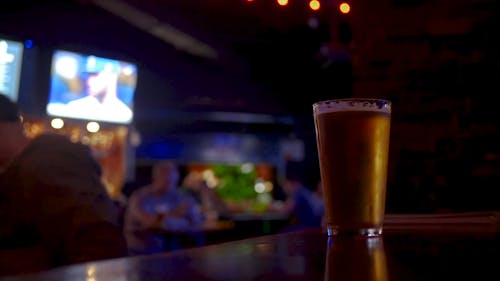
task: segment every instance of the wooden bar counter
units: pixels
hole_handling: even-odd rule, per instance
[[[107,280],[153,281],[160,280],[349,280],[500,280],[500,243],[498,215],[482,215],[477,217],[416,217],[395,216],[387,218],[385,233],[381,238],[330,238],[320,229],[309,229],[301,231],[258,237],[249,239],[149,256],[140,256],[95,262],[64,267],[40,273],[9,277],[0,280],[24,281],[33,280],[61,281],[70,280],[100,281]]]

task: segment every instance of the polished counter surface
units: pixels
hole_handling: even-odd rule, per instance
[[[131,257],[69,266],[35,274],[9,277],[0,280],[24,281],[33,280],[80,280],[91,281],[114,280],[300,280],[475,280],[500,280],[500,240],[497,216],[486,216],[484,220],[479,219],[447,218],[430,222],[417,218],[417,223],[406,223],[404,217],[389,218],[384,235],[379,238],[329,238],[320,228],[260,237],[155,255]]]

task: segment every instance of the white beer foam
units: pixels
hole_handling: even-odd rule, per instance
[[[391,112],[391,102],[387,100],[377,99],[357,99],[342,99],[322,101],[313,104],[313,112],[316,114],[331,112],[350,111],[363,111],[378,112],[390,114]]]

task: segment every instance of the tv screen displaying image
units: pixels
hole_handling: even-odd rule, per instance
[[[101,121],[114,123],[127,124],[133,120],[133,102],[137,79],[137,66],[129,62],[59,50],[58,50],[53,53],[51,72],[51,83],[49,97],[46,109],[47,115],[87,120]]]
[[[19,42],[4,40],[0,37],[0,93],[1,93],[9,97],[12,101],[16,102],[18,98],[19,83],[21,71],[22,58],[23,48],[23,44]]]

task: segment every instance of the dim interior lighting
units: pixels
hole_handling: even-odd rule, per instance
[[[213,171],[214,170],[208,169],[207,169],[202,172],[202,176],[204,180],[209,180],[207,179],[215,177],[215,175]]]
[[[203,179],[206,183],[209,188],[216,188],[219,182],[215,175],[214,171],[210,169],[207,169],[202,172],[202,177]]]
[[[55,129],[60,129],[64,127],[64,121],[60,118],[55,118],[51,120],[51,127]]]
[[[309,2],[309,6],[312,10],[316,11],[320,9],[321,5],[319,1],[317,0],[313,0]]]
[[[123,67],[122,72],[125,75],[129,76],[133,74],[134,72],[134,68],[130,66],[125,66],[127,67]]]
[[[284,6],[288,5],[288,0],[277,0],[277,2],[280,6]]]
[[[267,182],[264,182],[265,188],[265,192],[271,192],[273,189],[273,183],[269,181],[265,181]]]
[[[340,12],[344,14],[348,14],[350,12],[351,8],[349,4],[345,2],[344,2],[340,4],[339,8]]]
[[[95,133],[99,131],[100,130],[100,126],[97,122],[91,121],[93,122],[88,122],[86,128],[88,132]]]
[[[206,182],[206,183],[209,188],[213,188],[212,189],[217,187],[218,183],[217,179],[215,178],[209,178],[211,179],[207,179]]]
[[[24,44],[27,49],[28,49],[32,48],[34,44],[33,45],[33,41],[28,39],[28,40],[25,41],[25,44]]]
[[[87,276],[86,281],[96,281],[95,275],[96,269],[94,265],[92,265],[87,268]]]
[[[130,142],[133,147],[138,147],[141,143],[142,141],[140,133],[137,130],[133,129],[130,134]]]
[[[90,145],[91,143],[91,138],[88,136],[83,136],[81,139],[81,143],[85,145]],[[78,139],[74,140],[76,141],[72,141],[76,143],[77,141],[78,143]]]
[[[254,165],[250,163],[246,163],[241,165],[241,169],[242,173],[248,174],[249,173],[253,171],[254,169]]]
[[[254,190],[258,193],[262,193],[266,191],[266,185],[262,182],[257,182],[254,186]]]

